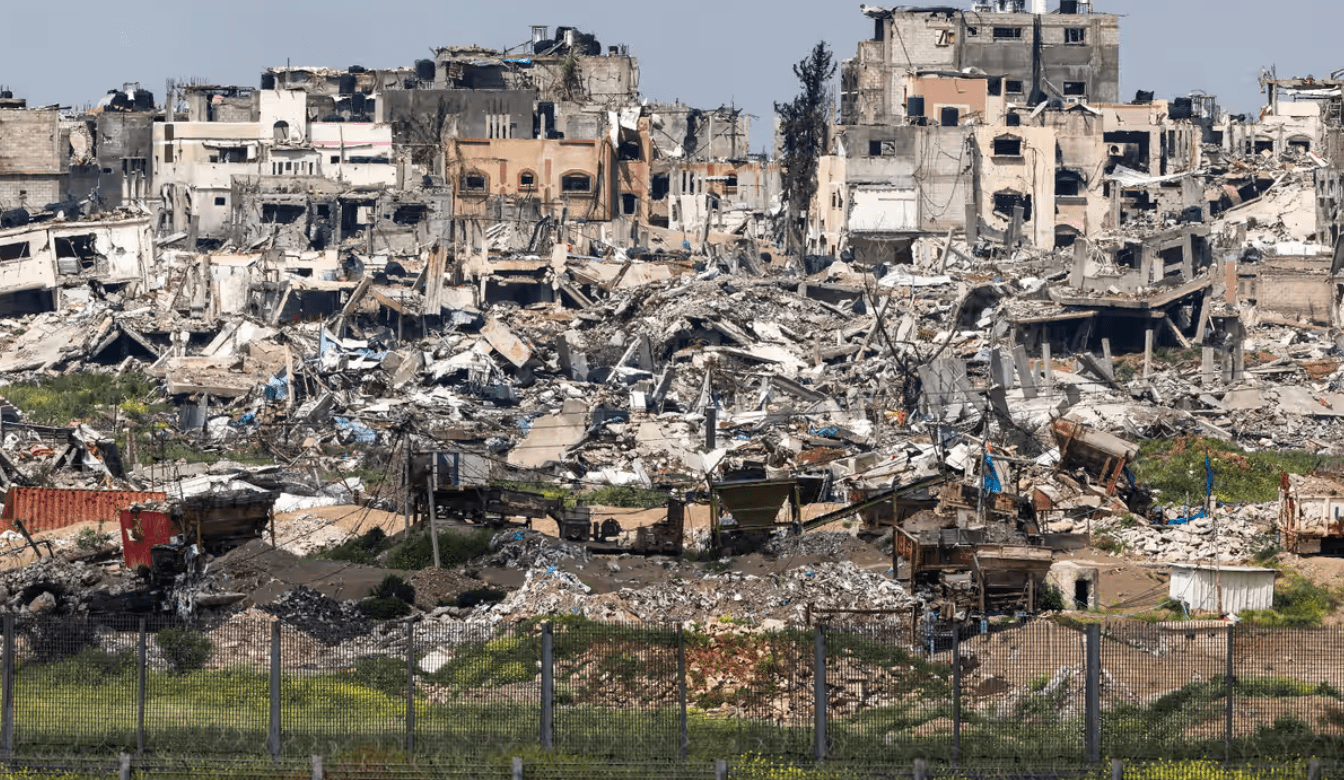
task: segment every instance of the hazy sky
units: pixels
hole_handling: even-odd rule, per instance
[[[828,42],[840,60],[852,56],[858,41],[871,34],[872,22],[858,12],[859,2],[822,3],[799,0],[688,0],[662,5],[629,0],[497,0],[493,2],[406,0],[388,4],[334,0],[323,3],[240,0],[217,4],[84,0],[5,3],[5,45],[0,47],[0,82],[33,104],[87,105],[121,83],[138,81],[161,101],[165,77],[203,77],[215,82],[256,86],[261,69],[289,61],[296,65],[389,67],[410,64],[437,46],[474,43],[499,49],[526,41],[532,24],[573,26],[596,34],[604,46],[624,42],[640,60],[642,96],[652,100],[680,101],[706,109],[733,102],[755,115],[752,149],[768,146],[773,101],[790,99],[798,87],[790,69],[820,39]],[[1262,66],[1277,65],[1279,76],[1325,76],[1344,65],[1332,36],[1344,12],[1331,5],[1301,0],[1250,3],[1245,0],[1097,0],[1096,10],[1122,14],[1122,97],[1144,88],[1167,98],[1203,89],[1235,112],[1253,111],[1261,104],[1256,80]]]

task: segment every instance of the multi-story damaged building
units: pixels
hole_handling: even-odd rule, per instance
[[[923,101],[910,104],[906,76],[925,73],[984,74],[988,94],[1015,102],[1035,105],[1053,98],[1072,102],[1111,103],[1119,102],[1119,17],[1092,12],[1090,1],[1063,0],[1056,13],[1045,13],[1045,0],[1034,0],[1028,13],[1022,0],[996,0],[976,3],[973,8],[939,7],[887,9],[864,5],[861,9],[875,23],[873,39],[860,43],[856,56],[841,67],[840,119],[843,124],[883,124],[926,117]],[[943,113],[975,111],[974,102],[959,105],[950,100],[938,102]],[[930,115],[939,122],[941,115]]]
[[[1020,2],[1004,1],[967,8],[862,8],[875,23],[875,39],[861,42],[856,56],[842,65],[840,121],[833,129],[831,155],[822,160],[809,233],[811,250],[821,254],[851,253],[869,265],[904,258],[912,241],[922,235],[964,232],[971,244],[982,239],[1046,249],[1068,247],[1077,239],[1135,221],[1201,220],[1225,205],[1189,176],[1204,164],[1203,152],[1219,113],[1212,98],[1161,100],[1142,92],[1129,104],[1118,101],[1119,21],[1115,15],[1094,13],[1089,3],[1065,2],[1049,14],[1039,1],[1028,13]]]
[[[11,93],[5,91],[0,99],[0,170],[0,211],[20,209],[38,210],[49,204],[64,201],[68,191],[70,164],[68,132],[63,132],[60,111],[55,107],[29,108],[25,99],[13,97]]]
[[[354,187],[395,186],[399,176],[391,158],[391,126],[364,122],[325,122],[311,115],[307,92],[296,88],[255,89],[196,85],[183,89],[188,108],[186,121],[168,121],[154,125],[154,173],[163,203],[163,229],[194,233],[197,239],[219,242],[227,238],[234,216],[233,177],[319,177]],[[275,209],[271,221],[279,221],[284,209]]]

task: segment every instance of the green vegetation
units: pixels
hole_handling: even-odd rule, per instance
[[[3,387],[0,391],[4,398],[24,412],[27,419],[39,424],[63,426],[75,421],[87,420],[101,412],[112,413],[113,408],[119,408],[128,414],[153,411],[163,407],[146,405],[143,400],[158,390],[158,380],[138,374],[121,374],[117,375],[80,372],[57,376],[37,382],[17,383]]]
[[[375,527],[359,536],[351,538],[337,546],[320,552],[313,556],[315,558],[367,565],[375,565],[377,556],[391,546],[383,529],[379,527]]]
[[[571,508],[580,504],[594,506],[607,506],[625,508],[647,508],[660,507],[667,504],[668,494],[664,491],[636,486],[623,486],[605,485],[586,491],[576,491],[560,484],[544,482],[506,481],[496,485],[506,489],[540,494],[551,500],[563,500],[565,506]]]
[[[1285,571],[1283,581],[1276,584],[1272,608],[1267,610],[1255,610],[1244,612],[1240,616],[1244,622],[1250,625],[1284,627],[1307,627],[1320,625],[1326,615],[1340,605],[1340,596],[1330,589],[1317,585],[1295,572]]]
[[[86,527],[82,529],[76,534],[75,541],[76,547],[82,551],[88,553],[96,552],[102,549],[113,541],[113,535],[103,530],[104,523],[100,520],[97,529]]]
[[[200,632],[182,628],[170,628],[159,631],[155,636],[155,642],[173,673],[182,674],[203,668],[213,652],[213,644],[209,637]]]
[[[359,603],[359,610],[368,617],[378,620],[392,619],[408,615],[412,611],[415,595],[414,587],[397,575],[388,575],[373,590],[368,597]]]
[[[1247,452],[1234,444],[1211,438],[1181,437],[1146,440],[1140,443],[1140,453],[1134,469],[1137,478],[1160,492],[1162,502],[1199,504],[1204,498],[1206,486],[1205,455],[1209,455],[1214,471],[1214,495],[1218,500],[1232,503],[1277,501],[1281,472],[1304,474],[1323,467],[1344,465],[1344,458],[1328,457],[1305,451],[1267,451]]]
[[[457,566],[488,553],[492,532],[486,528],[465,533],[453,531],[446,531],[438,533],[440,562],[443,567]],[[388,557],[388,567],[405,571],[417,571],[433,565],[433,554],[432,541],[427,533],[420,533],[411,536],[395,547]]]

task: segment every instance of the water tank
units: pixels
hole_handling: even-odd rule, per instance
[[[1135,105],[1144,105],[1151,104],[1156,94],[1152,91],[1138,90],[1133,101]]]
[[[136,111],[152,111],[154,108],[154,98],[151,91],[137,88],[134,92],[134,107]]]
[[[338,82],[338,93],[344,95],[348,95],[356,91],[357,79],[355,75],[350,73],[340,75]]]
[[[12,91],[6,90],[0,92],[0,99],[12,99],[13,95]]]
[[[959,123],[959,110],[955,107],[943,107],[941,111],[941,119],[940,124],[944,127],[956,127]]]
[[[356,74],[368,72],[365,67],[358,65],[353,65],[348,68],[348,72],[352,74]]]
[[[423,59],[415,61],[415,68],[416,78],[422,81],[434,81],[436,77],[436,68],[434,60]]]
[[[266,72],[261,75],[260,86],[262,90],[271,90],[275,89],[277,80],[275,74],[271,72]]]
[[[906,112],[908,117],[925,117],[925,98],[922,96],[911,96],[907,98]]]
[[[1173,120],[1187,120],[1193,118],[1193,102],[1191,98],[1176,98],[1171,101],[1169,108],[1169,118]]]
[[[0,228],[10,228],[23,226],[30,221],[30,217],[29,212],[22,208],[17,208],[9,211],[0,212]]]
[[[1073,15],[1078,14],[1079,6],[1078,0],[1061,0],[1060,5],[1060,14]]]

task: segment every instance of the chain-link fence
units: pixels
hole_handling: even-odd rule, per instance
[[[16,761],[50,754],[105,759],[125,752],[141,760],[186,756],[288,762],[318,755],[337,763],[478,767],[465,774],[513,771],[496,763],[510,757],[566,757],[604,767],[659,763],[712,774],[721,759],[741,777],[773,777],[773,765],[911,767],[920,760],[941,771],[1091,771],[1111,760],[1241,764],[1272,759],[1293,766],[1344,759],[1344,628],[1251,628],[1218,621],[1163,623],[1110,620],[1086,625],[1048,619],[970,625],[912,646],[909,625],[834,626],[763,631],[727,624],[690,629],[602,624],[567,615],[495,627],[389,621],[370,631],[343,633],[337,624],[303,631],[250,611],[221,624],[189,624],[135,616],[5,618],[0,683],[0,750]]]

